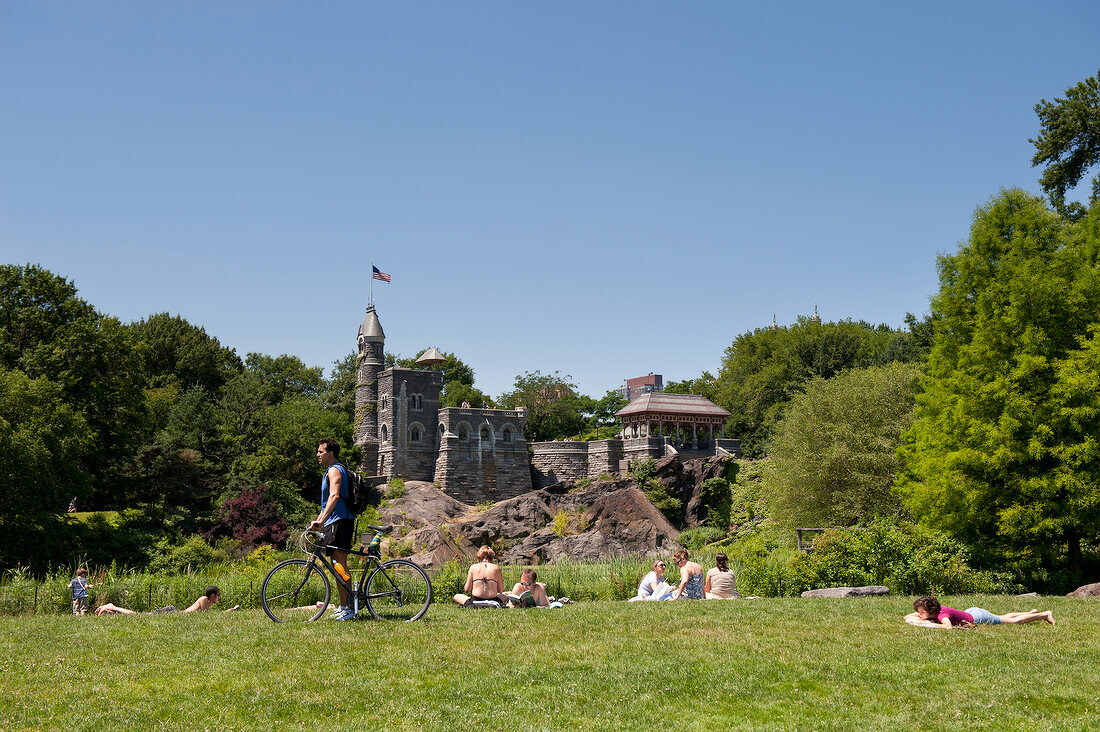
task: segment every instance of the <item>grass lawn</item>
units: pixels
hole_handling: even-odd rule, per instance
[[[899,729],[1100,729],[1100,602],[1068,598],[952,597],[943,602],[957,608],[979,605],[999,613],[1036,607],[1053,610],[1058,622],[947,631],[911,627],[900,621],[912,599],[884,598],[837,600],[782,599],[663,603],[587,602],[552,611],[473,611],[446,604],[433,605],[423,622],[396,625],[373,622],[278,625],[257,609],[227,614],[88,617],[45,615],[0,618],[0,729],[215,729],[484,730],[509,729]]]

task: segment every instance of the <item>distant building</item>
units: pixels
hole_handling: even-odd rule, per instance
[[[648,375],[629,379],[626,382],[625,386],[618,388],[617,393],[622,397],[631,401],[642,395],[660,392],[663,390],[663,376],[650,372]]]

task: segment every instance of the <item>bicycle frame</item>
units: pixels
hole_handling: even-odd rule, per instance
[[[354,612],[358,613],[360,609],[359,604],[361,600],[385,597],[388,593],[376,593],[368,596],[365,589],[368,576],[372,568],[377,568],[385,574],[381,558],[374,554],[367,552],[339,547],[332,545],[318,545],[314,550],[312,557],[321,561],[322,566],[326,567],[337,583],[345,589],[348,597],[352,600]],[[326,550],[346,551],[349,556],[358,556],[366,558],[360,579],[351,583],[345,581],[335,567],[335,562],[330,555],[325,554]],[[345,568],[351,577],[351,569]]]

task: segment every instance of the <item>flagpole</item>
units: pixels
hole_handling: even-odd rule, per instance
[[[371,260],[370,286],[369,293],[369,300],[368,307],[373,307],[373,273],[374,269],[373,260]]]

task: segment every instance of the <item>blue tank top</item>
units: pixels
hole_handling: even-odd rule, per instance
[[[348,494],[348,477],[347,472],[343,465],[339,463],[333,464],[340,472],[342,480],[339,499],[333,512],[325,521],[326,526],[336,522],[337,520],[354,518],[349,511],[346,501]],[[326,506],[329,499],[330,491],[328,477],[328,469],[326,469],[322,480],[321,493],[321,503],[322,507]]]

